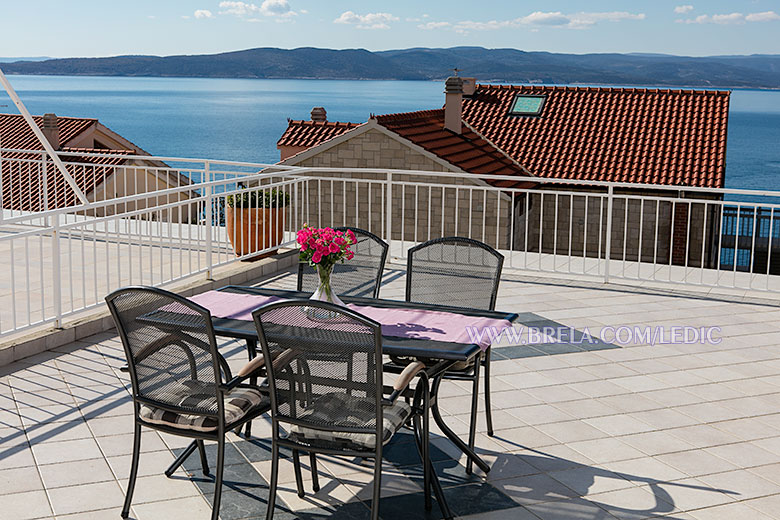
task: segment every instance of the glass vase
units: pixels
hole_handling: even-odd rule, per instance
[[[331,275],[333,271],[334,264],[327,266],[317,265],[316,268],[319,280],[319,284],[315,292],[311,295],[310,299],[332,303],[341,306],[345,305],[333,290],[331,284]],[[333,313],[322,309],[311,308],[319,318],[328,318],[333,317]]]

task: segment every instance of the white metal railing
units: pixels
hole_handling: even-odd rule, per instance
[[[4,210],[0,226],[0,255],[4,268],[0,273],[0,334],[4,335],[46,323],[58,325],[68,316],[101,305],[106,294],[119,287],[138,284],[160,286],[201,272],[210,278],[213,268],[292,245],[297,227],[302,225],[300,208],[295,205],[305,180],[272,172],[258,173],[261,165],[253,165],[253,173],[228,171],[205,160],[200,169],[206,175],[197,181],[75,206],[38,211]],[[289,194],[289,204],[284,204],[285,199],[276,190]]]
[[[352,225],[364,227],[391,242],[391,255],[404,259],[408,248],[425,240],[450,235],[467,236],[487,243],[505,254],[505,269],[597,277],[607,282],[614,278],[644,283],[692,285],[775,292],[780,292],[780,192],[736,189],[720,189],[553,179],[522,178],[507,187],[507,177],[449,173],[370,169],[335,169],[307,168],[299,173],[307,176],[309,197],[304,212],[309,221],[318,225]]]
[[[58,323],[74,313],[101,305],[106,293],[129,284],[161,285],[197,274],[210,276],[215,267],[294,244],[295,232],[305,223],[318,226],[350,225],[367,229],[390,242],[392,257],[404,258],[409,247],[432,238],[455,235],[478,239],[505,254],[505,270],[587,276],[606,281],[621,279],[643,284],[664,283],[780,292],[780,192],[712,189],[530,178],[512,178],[455,173],[355,168],[329,169],[162,157],[62,154],[67,168],[85,165],[107,168],[98,185],[115,187],[89,195],[90,203],[56,208],[61,193],[52,193],[46,180],[55,174],[39,151],[34,158],[25,150],[0,150],[0,163],[6,183],[0,186],[0,256],[6,269],[0,270],[0,334],[4,335],[44,323]],[[44,204],[25,208],[19,205],[21,187],[7,181],[20,171],[43,181],[38,190],[28,188],[27,199]],[[290,200],[281,211],[257,212],[273,199],[274,190],[282,190]],[[121,165],[98,163],[119,157],[125,160]],[[250,234],[249,229],[264,229],[265,235]],[[239,212],[251,215],[243,226]]]

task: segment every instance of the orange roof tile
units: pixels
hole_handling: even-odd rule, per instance
[[[463,101],[463,120],[535,175],[555,178],[708,187],[724,186],[729,95],[728,91],[615,88],[478,85],[475,94]],[[515,116],[508,113],[517,94],[546,95],[540,116]]]
[[[467,125],[463,125],[461,135],[444,128],[444,109],[376,116],[377,123],[430,152],[451,164],[468,172],[485,175],[501,175],[526,176],[527,174],[518,164]]]
[[[36,154],[16,152],[2,154],[2,205],[4,209],[27,211],[40,211],[46,209],[44,202],[44,190],[48,199],[48,209],[59,208],[74,205],[78,202],[74,192],[59,173],[53,163],[49,162],[46,172],[46,191],[44,187],[43,173],[40,163],[41,156]],[[87,195],[113,173],[115,166],[124,164],[125,159],[119,158],[61,156],[68,170],[82,191]],[[0,144],[2,148],[11,149],[45,150],[20,114],[0,114]],[[58,117],[61,143],[66,144],[93,125],[97,123],[97,119]],[[134,154],[134,150],[118,150],[75,148],[65,146],[60,149],[65,152],[77,152],[128,155]],[[34,121],[41,127],[43,118],[39,116],[33,116]]]
[[[360,125],[359,123],[339,122],[321,122],[306,120],[288,120],[288,127],[277,143],[277,147],[285,146],[310,148],[318,145],[333,138],[337,137]]]

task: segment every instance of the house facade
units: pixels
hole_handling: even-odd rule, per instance
[[[94,202],[166,189],[191,184],[188,178],[172,170],[164,162],[136,158],[151,155],[95,119],[85,118],[59,117],[53,113],[32,117],[54,149],[64,153],[61,157],[67,169],[89,201]],[[45,153],[44,149],[21,115],[0,113],[0,147],[12,150],[40,151],[40,153],[28,152],[3,152],[2,157],[3,209],[34,212],[71,206],[77,204],[77,198],[53,163],[49,162],[44,170],[39,164]],[[99,215],[144,208],[155,203],[151,198],[134,201],[129,207],[108,207],[99,211]],[[189,221],[193,215],[181,216],[177,215],[160,215],[166,221]],[[74,153],[109,154],[116,157],[82,157]],[[184,192],[177,195],[177,200],[185,200],[191,197],[192,193]]]
[[[278,143],[283,164],[334,168],[333,176],[355,176],[339,168],[381,168],[472,173],[475,179],[458,181],[465,185],[486,186],[476,175],[506,175],[507,181],[489,181],[493,186],[524,189],[520,192],[492,191],[495,200],[468,201],[468,190],[459,190],[459,201],[439,176],[424,180],[443,187],[430,190],[396,188],[393,194],[393,238],[401,236],[427,239],[427,229],[437,229],[440,235],[467,234],[479,239],[483,220],[497,227],[481,233],[489,244],[501,249],[605,258],[609,241],[611,258],[694,266],[716,262],[719,207],[704,202],[718,196],[685,188],[718,188],[724,185],[729,92],[657,89],[477,85],[451,77],[445,87],[444,109],[376,116],[361,125],[327,122],[319,111],[315,121],[291,121]],[[612,208],[612,240],[605,236],[607,213],[605,189],[582,181],[620,182]],[[411,208],[429,206],[428,197],[437,198],[430,207],[442,209],[429,217],[412,214]],[[354,221],[378,229],[379,217],[362,211]],[[322,186],[307,196],[329,201],[331,186]],[[372,200],[382,203],[382,187],[377,183],[371,190]],[[353,222],[350,208],[337,204],[335,211],[346,211],[349,223]],[[700,198],[703,202],[675,202],[678,198]],[[673,186],[680,190],[657,190],[656,185]],[[538,181],[546,178],[561,180],[555,184]],[[533,176],[537,182],[522,182]],[[373,180],[385,180],[380,173]]]

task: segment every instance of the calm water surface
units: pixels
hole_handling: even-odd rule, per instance
[[[434,108],[443,105],[443,83],[437,82],[391,81],[271,80],[29,76],[9,76],[10,80],[30,111],[35,114],[54,112],[58,115],[95,118],[153,155],[205,158],[272,163],[279,159],[276,142],[286,127],[288,118],[308,119],[312,106],[325,106],[330,121],[364,122],[372,112],[380,114]],[[732,93],[728,137],[727,168],[727,187],[780,190],[780,91],[737,90]],[[0,111],[15,112],[11,106]]]

